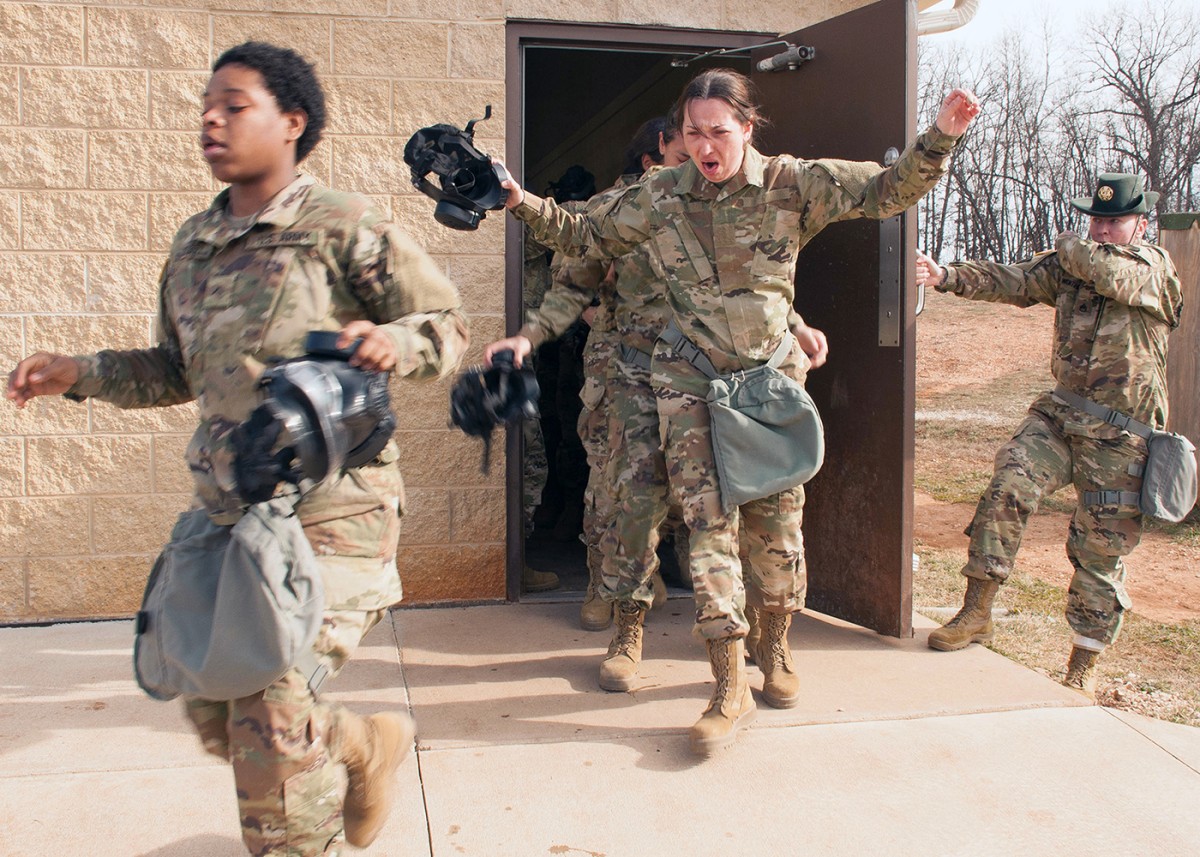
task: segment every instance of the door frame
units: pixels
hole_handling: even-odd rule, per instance
[[[727,31],[600,23],[574,23],[511,19],[506,22],[505,85],[505,164],[518,181],[523,183],[524,135],[524,50],[528,47],[555,47],[593,50],[641,48],[650,52],[660,48],[664,55],[695,50],[701,53],[722,48],[744,48],[775,39],[776,34],[763,32]],[[506,432],[506,601],[520,601],[520,585],[525,553],[522,499],[521,432],[510,427]],[[521,292],[522,252],[520,222],[506,216],[505,247],[505,335],[514,334],[521,326],[522,302]]]

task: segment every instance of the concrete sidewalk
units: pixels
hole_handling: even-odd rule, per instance
[[[704,762],[690,756],[685,733],[706,705],[712,681],[701,646],[690,638],[691,600],[672,600],[648,621],[642,687],[626,695],[600,692],[594,677],[609,636],[577,630],[577,604],[530,604],[398,611],[371,635],[330,690],[360,713],[411,706],[420,727],[418,750],[401,767],[400,799],[379,841],[366,853],[396,857],[483,856],[641,857],[645,855],[1196,855],[1200,847],[1200,730],[1095,707],[1051,681],[979,646],[954,654],[934,653],[923,644],[931,624],[922,619],[915,640],[893,640],[819,615],[804,614],[790,635],[805,693],[798,708],[781,712],[761,706],[757,722],[730,751]],[[156,703],[143,696],[130,677],[130,621],[0,629],[0,855],[203,856],[242,855],[230,769],[202,753],[177,704]]]

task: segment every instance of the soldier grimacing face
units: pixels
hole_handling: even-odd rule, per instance
[[[1148,225],[1146,218],[1140,214],[1131,214],[1118,217],[1110,217],[1094,216],[1090,217],[1089,238],[1099,243],[1124,244],[1132,244],[1138,242],[1144,234]]]
[[[719,98],[692,99],[686,106],[682,131],[687,154],[693,159],[705,178],[714,183],[722,183],[736,174],[741,168],[747,146],[752,136],[752,124],[741,120],[727,102]]]

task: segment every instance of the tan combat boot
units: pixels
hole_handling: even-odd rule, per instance
[[[524,593],[535,593],[557,589],[561,585],[556,573],[539,571],[525,565],[523,569],[521,588]]]
[[[744,610],[749,627],[744,643],[746,660],[755,663],[755,651],[761,637],[761,615],[758,608],[747,605]]]
[[[396,769],[412,748],[416,725],[408,714],[399,712],[382,712],[364,719],[341,708],[337,714],[337,759],[347,766],[348,784],[343,806],[344,824],[347,843],[362,849],[373,842],[384,825],[391,807],[393,783]]]
[[[930,633],[927,643],[931,648],[942,651],[954,651],[964,648],[973,642],[986,643],[991,642],[994,636],[994,625],[992,619],[992,605],[999,588],[998,581],[969,578],[963,607],[945,626]]]
[[[614,605],[600,597],[599,593],[601,569],[601,554],[596,548],[590,547],[587,550],[587,562],[589,573],[589,582],[580,613],[580,622],[582,629],[590,631],[601,631],[609,627],[613,619]]]
[[[1098,681],[1098,675],[1096,667],[1100,652],[1073,646],[1062,684],[1085,695],[1091,700],[1095,700]]]
[[[763,695],[766,702],[774,708],[791,708],[797,704],[799,697],[799,681],[795,671],[787,636],[792,616],[788,614],[760,612],[759,616],[761,632],[754,654],[754,660],[764,675]]]
[[[742,638],[725,638],[705,641],[716,685],[710,703],[699,721],[691,727],[689,735],[691,748],[697,755],[708,756],[733,744],[739,731],[753,721],[756,715],[756,709],[745,672],[743,642]]]
[[[623,692],[630,690],[636,682],[642,651],[643,627],[645,612],[636,602],[626,600],[616,603],[616,624],[607,655],[600,667],[599,682],[601,688],[608,691]]]

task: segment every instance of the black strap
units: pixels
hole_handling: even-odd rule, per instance
[[[1060,384],[1055,387],[1052,395],[1060,401],[1114,426],[1144,438],[1148,439],[1156,432],[1154,428],[1123,413],[1099,404],[1077,394]]]
[[[1083,504],[1088,505],[1116,505],[1136,507],[1140,505],[1140,495],[1136,492],[1108,490],[1104,491],[1091,491],[1083,493]]]
[[[628,345],[621,344],[620,358],[624,363],[635,366],[647,371],[651,369],[651,355],[646,352]]]
[[[677,326],[673,319],[658,337],[668,344],[676,354],[690,363],[709,379],[716,379],[720,376],[711,361]],[[790,351],[792,338],[785,334],[776,349],[765,365],[776,369],[784,360]]]
[[[675,354],[683,358],[711,380],[720,376],[711,361],[676,325],[673,319],[662,332],[659,337],[671,347]]]

